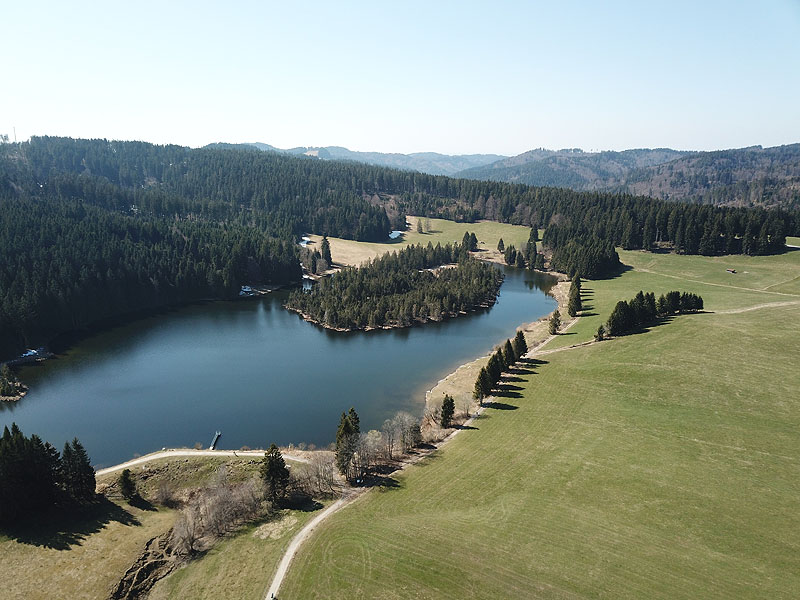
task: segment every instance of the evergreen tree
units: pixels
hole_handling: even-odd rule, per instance
[[[503,240],[501,237],[498,242],[497,249],[500,253],[503,253],[505,249],[505,245]]]
[[[441,427],[446,429],[451,427],[455,409],[455,404],[454,399],[451,395],[445,394],[441,408],[440,419]]]
[[[136,484],[130,470],[126,468],[123,470],[118,479],[118,485],[122,496],[128,501],[132,500],[137,494]]]
[[[336,464],[340,473],[349,480],[353,479],[354,475],[353,464],[360,434],[359,418],[354,409],[352,407],[348,413],[342,413],[336,435],[335,458]]]
[[[557,334],[561,326],[561,318],[560,313],[558,309],[555,309],[550,318],[548,327],[550,335],[554,335]]]
[[[478,240],[476,235],[473,231],[470,235],[470,250],[474,252],[478,250]]]
[[[332,266],[332,260],[330,248],[330,244],[327,236],[324,236],[321,243],[321,256],[327,263],[328,267]]]
[[[506,364],[510,366],[516,363],[517,357],[510,340],[506,340],[503,349],[503,354]]]
[[[522,358],[528,351],[528,349],[524,334],[522,330],[518,330],[514,339],[513,346],[515,355],[519,358]]]
[[[95,470],[92,468],[88,454],[77,438],[73,438],[71,445],[71,465],[69,470],[72,481],[69,486],[72,490],[74,499],[79,502],[85,502],[90,501],[95,498],[96,492],[96,485]]]
[[[268,497],[274,506],[278,501],[284,498],[290,475],[289,470],[286,465],[279,448],[273,442],[265,454],[260,471],[261,477]]]

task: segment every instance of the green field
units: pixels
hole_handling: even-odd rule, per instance
[[[706,311],[736,310],[765,303],[780,303],[800,301],[800,250],[769,257],[730,256],[718,257],[689,257],[672,254],[656,255],[648,252],[619,250],[621,262],[632,268],[621,276],[601,281],[589,281],[582,285],[585,314],[563,335],[550,342],[547,349],[557,348],[591,340],[599,325],[605,322],[618,300],[628,300],[639,290],[655,292],[657,296],[672,289],[697,293],[703,297]],[[727,269],[737,270],[735,274],[729,273]]]
[[[408,216],[410,227],[398,240],[384,243],[359,242],[330,237],[332,257],[335,263],[356,265],[389,251],[398,250],[414,244],[426,245],[430,242],[434,245],[461,242],[465,232],[474,232],[479,241],[479,249],[487,254],[495,254],[499,238],[503,239],[506,246],[513,245],[519,249],[526,244],[530,234],[530,227],[505,224],[489,221],[481,221],[474,223],[460,223],[439,219],[422,219],[423,223],[430,223],[430,228],[421,234],[415,229],[418,217]],[[309,235],[313,247],[318,247],[321,236]]]
[[[56,514],[25,527],[16,528],[13,533],[0,534],[0,566],[1,598],[32,600],[60,598],[105,598],[142,551],[149,540],[168,531],[174,523],[176,512],[162,507],[145,505],[140,508],[121,501],[102,498],[93,508],[78,516]],[[169,481],[175,490],[208,485],[216,476],[217,470],[223,465],[227,466],[229,482],[245,480],[258,473],[258,460],[248,457],[237,458],[204,456],[159,459],[133,468],[140,494],[152,498],[161,481]],[[257,550],[256,560],[249,561],[248,581],[237,583],[239,589],[257,589],[262,595],[282,552],[290,537],[289,530],[297,529],[314,514],[296,511],[292,526],[285,528],[282,535],[262,539],[249,535],[257,528],[251,527],[232,542],[223,541],[220,548],[231,546],[240,557]],[[169,577],[167,581],[186,581],[189,589],[194,589],[196,567],[193,562],[189,567]],[[100,488],[117,480],[119,472],[97,477]],[[201,562],[212,566],[218,563],[216,546]],[[226,580],[217,573],[209,573],[208,582],[221,586]],[[230,553],[231,564],[224,564],[226,571],[232,571],[236,556]],[[261,564],[265,557],[271,557],[272,563]],[[171,586],[162,588],[168,597]],[[245,592],[239,597],[252,597]]]
[[[315,516],[315,512],[292,510],[283,510],[279,520],[249,527],[216,545],[208,554],[173,573],[158,583],[150,593],[148,600],[181,599],[185,598],[217,600],[237,598],[259,600],[264,598],[275,571],[286,548],[294,535],[309,520]]]
[[[301,549],[281,591],[281,598],[523,598],[546,597],[666,598],[796,598],[800,587],[800,324],[798,303],[728,313],[765,304],[800,301],[800,251],[776,257],[709,258],[623,253],[623,260],[638,268],[612,280],[589,282],[585,286],[603,318],[618,299],[632,297],[638,289],[696,291],[705,297],[708,313],[682,316],[640,334],[545,355],[510,381],[500,402],[432,458],[396,477],[397,486],[368,494],[330,519]],[[581,318],[569,343],[586,339],[600,317]],[[725,267],[748,272],[741,277],[726,273]]]

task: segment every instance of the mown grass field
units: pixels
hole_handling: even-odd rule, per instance
[[[731,256],[715,257],[689,257],[672,254],[656,255],[648,252],[619,250],[621,262],[632,268],[621,276],[606,280],[585,282],[582,286],[584,307],[584,315],[562,335],[548,344],[548,350],[590,340],[601,324],[605,323],[618,300],[630,300],[639,290],[655,292],[656,296],[671,290],[694,292],[703,296],[706,311],[735,310],[763,303],[780,303],[800,301],[800,250],[768,257]],[[727,272],[729,268],[738,271],[734,274]]]
[[[430,229],[421,234],[416,229],[418,217],[410,216],[406,218],[411,227],[396,241],[379,243],[358,242],[336,238],[329,238],[334,263],[356,266],[388,251],[400,250],[410,245],[419,244],[426,245],[430,242],[434,245],[461,242],[465,232],[474,232],[479,241],[479,249],[495,255],[499,239],[503,238],[505,246],[512,245],[519,249],[526,244],[530,234],[530,228],[487,221],[472,223],[460,223],[434,218],[428,219],[422,218],[423,224],[430,223]],[[322,237],[310,234],[311,246],[318,248]]]
[[[430,459],[396,477],[396,486],[368,494],[332,517],[301,549],[280,592],[283,599],[343,598],[797,598],[800,591],[800,329],[800,305],[778,305],[740,312],[726,312],[773,302],[769,289],[800,295],[795,283],[772,284],[791,279],[800,265],[800,251],[781,256],[735,259],[731,267],[752,273],[750,280],[725,273],[731,259],[623,254],[623,260],[638,267],[613,280],[589,282],[593,301],[604,316],[616,300],[631,297],[640,289],[685,289],[703,294],[709,313],[681,316],[640,334],[540,356],[542,362],[522,368],[507,384],[499,403]],[[574,326],[574,341],[586,338],[583,323]],[[800,296],[777,296],[780,302],[800,300]],[[587,332],[597,328],[587,317]]]
[[[149,596],[149,600],[161,600],[190,598],[200,600],[238,599],[236,598],[259,600],[264,598],[281,558],[292,538],[316,513],[296,510],[284,510],[278,520],[249,526],[232,537],[222,541],[200,560],[193,561],[156,584]]]

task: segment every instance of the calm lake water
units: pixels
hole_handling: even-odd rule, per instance
[[[32,390],[18,404],[0,405],[0,426],[16,421],[26,434],[35,433],[60,448],[67,439],[78,436],[97,467],[108,466],[163,447],[192,446],[198,441],[207,447],[217,429],[223,433],[219,448],[265,447],[274,442],[280,445],[304,442],[323,446],[333,442],[340,413],[353,405],[360,415],[362,430],[381,427],[382,421],[401,409],[421,416],[426,391],[464,362],[481,355],[514,334],[516,326],[551,312],[557,303],[543,292],[555,282],[552,278],[508,267],[499,300],[491,309],[439,323],[401,330],[346,333],[331,332],[305,322],[281,307],[286,293],[278,291],[263,299],[195,305],[120,326],[85,339],[64,354],[39,366],[25,368],[21,374]]]

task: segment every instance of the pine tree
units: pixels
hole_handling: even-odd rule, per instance
[[[118,485],[123,498],[129,501],[137,495],[136,484],[130,470],[128,469],[124,469],[118,479]]]
[[[359,417],[352,406],[348,413],[342,413],[336,436],[336,464],[340,473],[348,479],[352,479],[354,474],[352,469],[360,433]]]
[[[455,409],[455,404],[454,399],[450,394],[445,394],[441,408],[440,419],[441,427],[445,429],[451,427]]]
[[[504,242],[502,238],[500,238],[497,246],[497,250],[501,253],[503,253],[505,248],[505,246]]]
[[[280,451],[277,446],[273,443],[265,454],[260,471],[261,477],[264,484],[267,495],[273,505],[285,496],[286,488],[289,481],[290,474]]]
[[[527,344],[522,330],[518,330],[514,339],[513,345],[515,354],[518,358],[522,358],[528,351]]]
[[[476,235],[473,231],[470,235],[470,250],[473,251],[477,251],[478,249],[478,240]]]
[[[328,267],[332,266],[332,260],[330,248],[330,244],[328,240],[327,236],[324,236],[321,245],[321,255],[322,259],[326,261],[328,265]]]
[[[561,327],[561,318],[560,313],[558,309],[556,309],[551,316],[549,322],[549,327],[548,327],[550,335],[556,335]]]
[[[516,363],[517,357],[510,340],[506,340],[503,349],[503,353],[506,364],[510,366]]]
[[[86,451],[77,438],[74,438],[71,445],[73,466],[72,467],[72,476],[74,480],[72,487],[74,491],[74,498],[80,502],[88,502],[95,498],[96,490],[96,483],[95,472],[91,465],[89,457]]]

